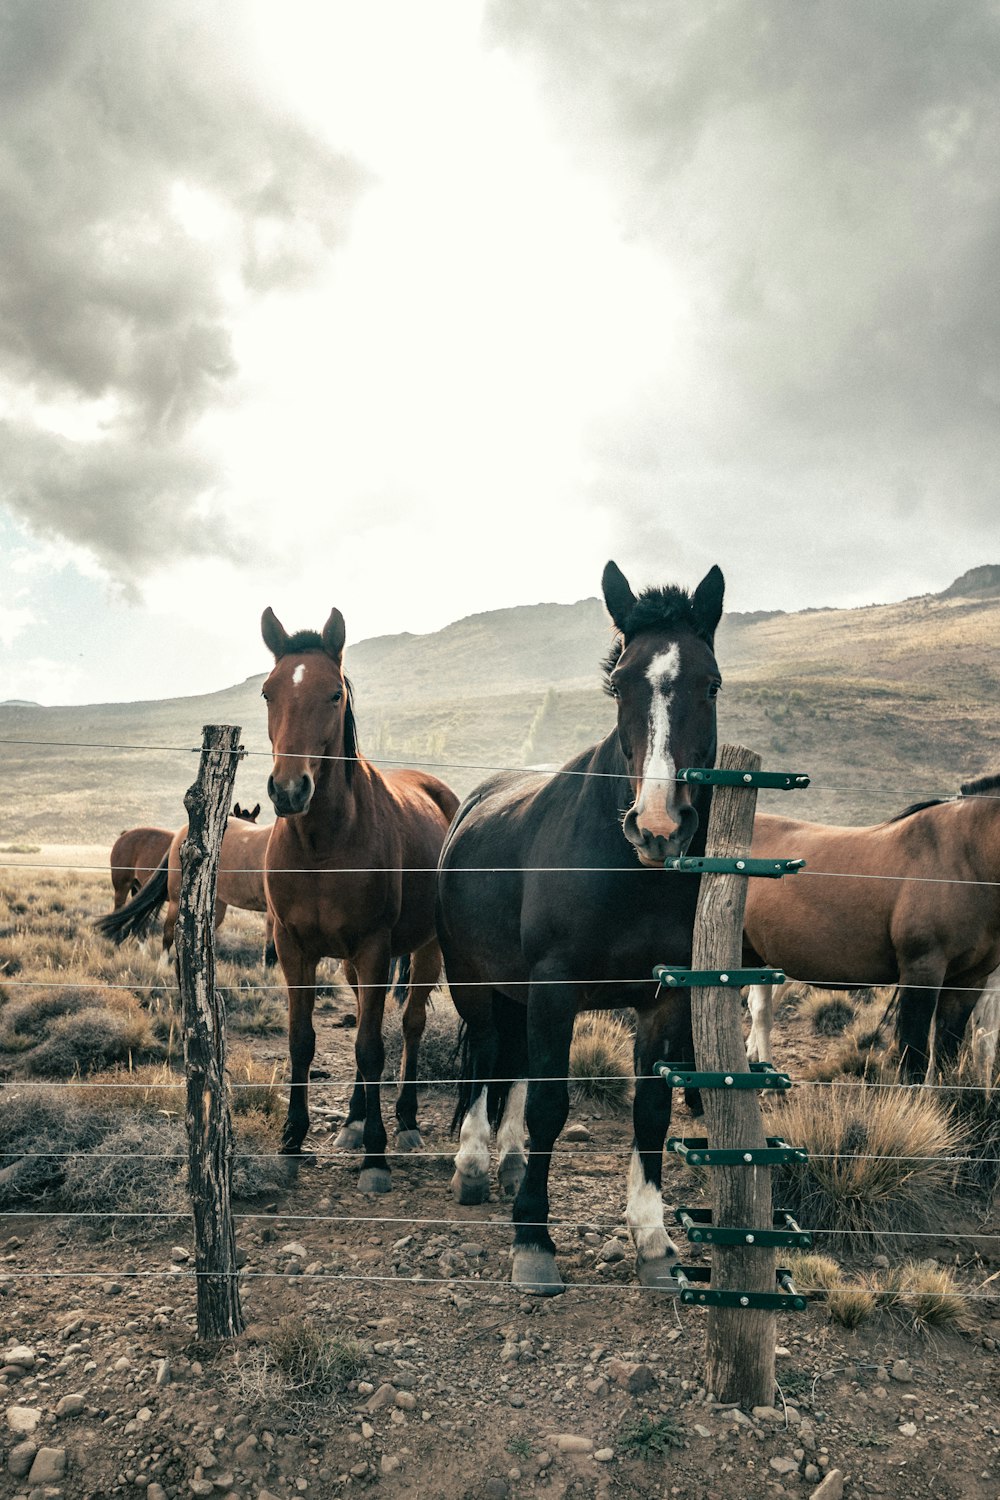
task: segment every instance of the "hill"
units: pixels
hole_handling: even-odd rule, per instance
[[[716,646],[726,683],[720,706],[721,736],[760,750],[768,767],[809,771],[814,787],[793,802],[796,815],[823,821],[872,822],[921,797],[951,794],[962,780],[1000,765],[994,746],[1000,628],[1000,566],[974,568],[942,593],[880,606],[724,616]],[[541,604],[473,615],[430,635],[400,634],[348,644],[345,663],[355,685],[362,749],[377,759],[432,765],[464,794],[496,765],[557,764],[613,724],[612,704],[601,691],[599,662],[608,648],[609,628],[602,603],[590,598],[571,605]],[[260,689],[265,672],[214,694],[158,701],[63,708],[0,703],[7,795],[0,817],[0,843],[27,838],[49,842],[109,841],[125,826],[138,823],[180,824],[203,723],[240,723],[248,755],[238,773],[237,796],[268,805],[263,789],[270,766]]]

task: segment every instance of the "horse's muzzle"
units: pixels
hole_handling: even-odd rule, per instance
[[[686,804],[673,814],[677,819],[675,828],[669,835],[658,834],[640,824],[634,809],[628,812],[623,822],[625,836],[634,848],[641,863],[653,867],[661,867],[665,859],[680,856],[686,853],[697,831],[699,819],[696,809]]]
[[[299,815],[307,811],[312,799],[314,788],[313,778],[309,774],[305,774],[290,784],[276,783],[273,774],[268,778],[267,791],[277,817],[289,817]]]

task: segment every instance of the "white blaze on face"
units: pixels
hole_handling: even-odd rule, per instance
[[[658,653],[650,662],[646,674],[651,690],[647,752],[644,762],[642,780],[635,803],[635,811],[641,825],[643,816],[666,815],[667,802],[676,773],[676,768],[669,752],[671,690],[680,670],[679,645],[675,644],[666,651]]]
[[[292,682],[294,686],[300,685],[304,679],[306,667],[304,663],[300,663],[295,668],[292,675]]]

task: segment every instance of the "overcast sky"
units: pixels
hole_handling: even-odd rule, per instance
[[[66,703],[208,692],[267,667],[258,616],[270,603],[288,627],[319,626],[336,603],[353,639],[402,630],[429,631],[477,610],[594,595],[609,556],[636,582],[694,582],[719,561],[733,609],[867,603],[940,589],[968,567],[1000,560],[1000,203],[1000,14],[984,0],[416,0],[0,0],[0,696]]]

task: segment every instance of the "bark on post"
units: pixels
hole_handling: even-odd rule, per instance
[[[707,1354],[706,1387],[719,1399],[747,1406],[772,1404],[775,1384],[775,1313],[764,1309],[709,1307],[707,1317]],[[735,874],[706,874],[701,877],[691,968],[721,972],[741,966],[746,877]],[[738,991],[721,988],[691,990],[695,1060],[698,1070],[736,1074],[748,1072]],[[773,1212],[771,1170],[768,1166],[712,1166],[714,1224],[723,1227],[771,1228]],[[757,1090],[706,1090],[703,1094],[710,1149],[756,1149],[767,1145]],[[714,787],[705,854],[714,857],[742,857],[749,852],[756,804],[754,787]],[[714,1246],[711,1284],[715,1289],[775,1292],[776,1253],[773,1248]],[[717,763],[720,769],[756,771],[762,758],[742,746],[723,746]]]
[[[225,1085],[225,1016],[215,985],[215,907],[218,859],[240,756],[239,726],[205,726],[198,779],[184,797],[189,829],[180,851],[181,893],[175,936],[179,983],[183,1003],[189,1179],[194,1218],[198,1337],[204,1339],[228,1338],[242,1333],[245,1326],[240,1303],[231,1201],[232,1132]]]

